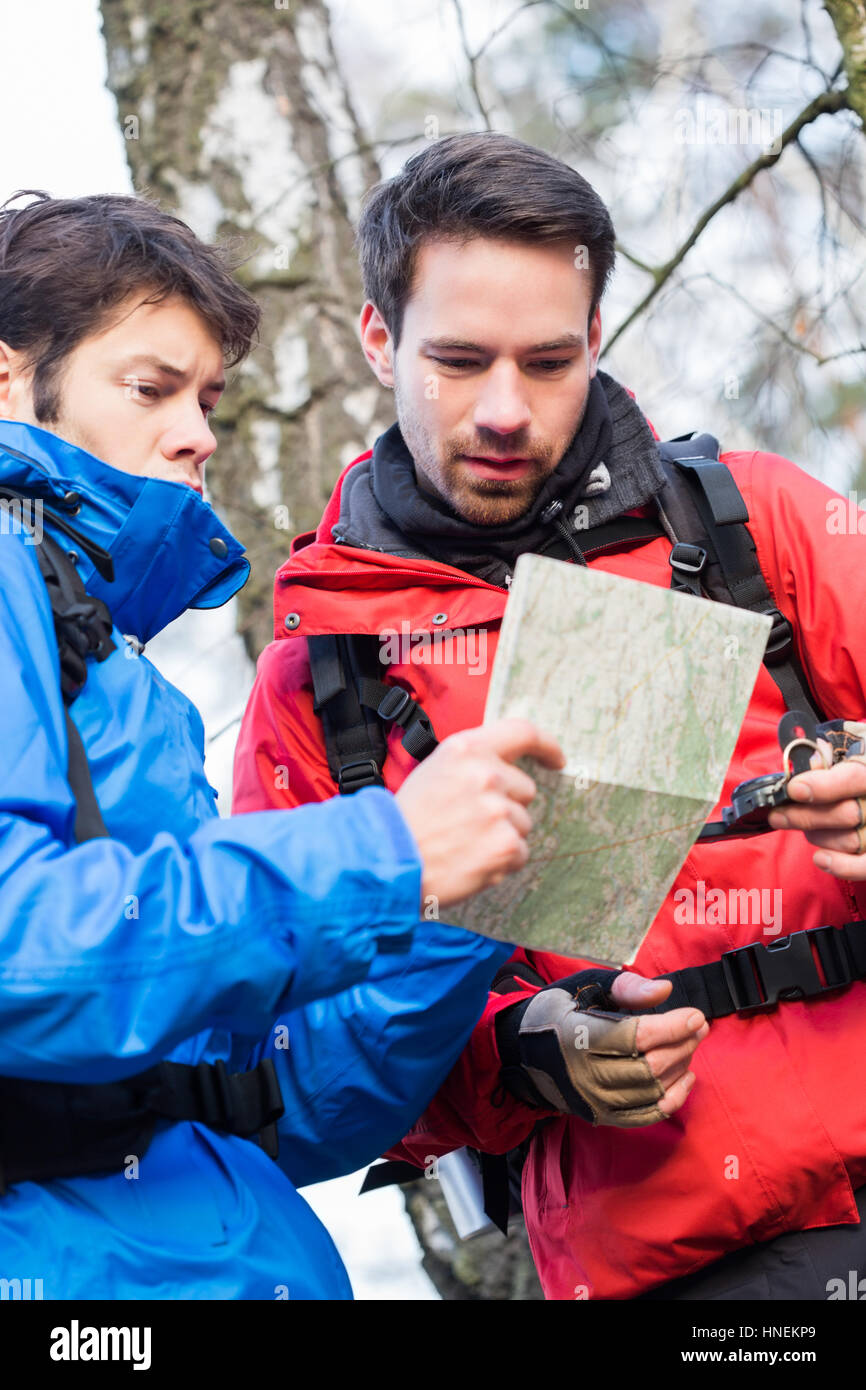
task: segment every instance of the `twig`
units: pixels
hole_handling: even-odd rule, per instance
[[[648,270],[654,280],[651,288],[617,328],[607,343],[605,351],[609,352],[620,337],[643,312],[667,282],[695,244],[706,227],[722,208],[732,203],[753,181],[760,172],[771,167],[777,162],[786,146],[796,139],[802,129],[822,114],[836,112],[847,107],[847,95],[845,89],[824,92],[810,102],[789,125],[781,135],[777,151],[768,150],[754,160],[700,216],[689,234],[671,258],[663,264]]]
[[[774,320],[757,309],[753,302],[740,293],[735,287],[710,272],[700,272],[694,279],[707,279],[729,293],[741,303],[761,322],[773,331],[781,341],[791,348],[811,358],[819,366],[850,356],[866,352],[866,343],[861,343],[832,354],[822,355],[816,352],[804,343],[792,338],[786,330],[778,325]]]
[[[479,53],[473,54],[470,50],[464,22],[464,18],[460,0],[451,0],[455,11],[463,49],[469,68],[469,81],[485,126],[488,131],[492,131],[493,127],[489,113],[482,98],[479,86],[477,64]]]

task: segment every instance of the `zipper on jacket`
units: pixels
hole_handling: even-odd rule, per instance
[[[560,515],[564,507],[563,501],[557,499],[551,502],[542,512],[539,519],[544,525],[552,522],[570,549],[576,563],[586,566],[586,560],[573,532],[563,521]]]
[[[508,590],[502,586],[497,586],[461,571],[454,570],[453,575],[463,583],[475,587],[483,587],[507,594]],[[452,582],[450,573],[443,573],[445,566],[442,571],[416,571],[400,570],[388,571],[398,575],[406,575],[414,577],[435,579],[441,582]],[[316,576],[325,575],[346,578],[346,570],[317,569],[311,573]],[[286,584],[293,582],[302,582],[312,576],[307,575],[281,581]]]

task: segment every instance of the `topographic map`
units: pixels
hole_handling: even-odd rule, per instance
[[[524,765],[540,789],[531,806],[530,862],[525,869],[448,913],[449,920],[500,939],[568,955],[593,957],[619,964],[632,959],[710,811],[716,804],[761,663],[771,619],[728,605],[544,557],[523,554],[517,561],[488,693],[484,723],[506,716],[524,716],[558,739],[568,760],[564,771],[553,773],[528,760]]]

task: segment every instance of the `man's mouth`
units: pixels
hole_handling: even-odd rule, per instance
[[[499,458],[487,456],[475,456],[463,455],[460,460],[467,464],[476,476],[491,479],[517,479],[522,477],[532,469],[533,460],[525,457],[515,457]]]

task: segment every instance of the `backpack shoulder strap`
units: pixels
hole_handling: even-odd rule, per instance
[[[671,552],[672,588],[700,595],[704,591],[710,598],[772,617],[773,625],[763,660],[783,695],[788,709],[803,708],[820,722],[825,718],[810,690],[808,680],[796,654],[791,624],[776,607],[758,562],[754,540],[747,526],[749,511],[732,475],[719,456],[719,441],[707,433],[695,437],[665,441],[659,445],[659,457],[667,481],[655,498],[660,515],[674,545]]]
[[[314,709],[322,722],[329,768],[340,794],[349,794],[367,786],[384,786],[382,771],[387,751],[385,728],[395,722],[403,728],[402,744],[409,754],[420,761],[431,753],[438,742],[428,715],[403,687],[386,685],[379,655],[380,638],[367,634],[327,634],[307,638],[314,693]]]
[[[366,644],[350,634],[328,634],[308,637],[307,644],[314,690],[314,710],[322,722],[329,768],[340,794],[345,795],[369,786],[383,786],[382,768],[386,751],[386,743],[383,727],[374,714],[361,705],[354,676],[355,669],[378,671],[379,663],[375,652],[371,655]]]
[[[51,607],[58,649],[68,748],[67,778],[76,804],[74,834],[77,843],[109,835],[100,811],[83,742],[69,709],[83,688],[87,674],[87,658],[92,657],[99,662],[105,660],[114,649],[111,614],[104,602],[88,594],[69,555],[51,536],[44,532],[35,550]]]

